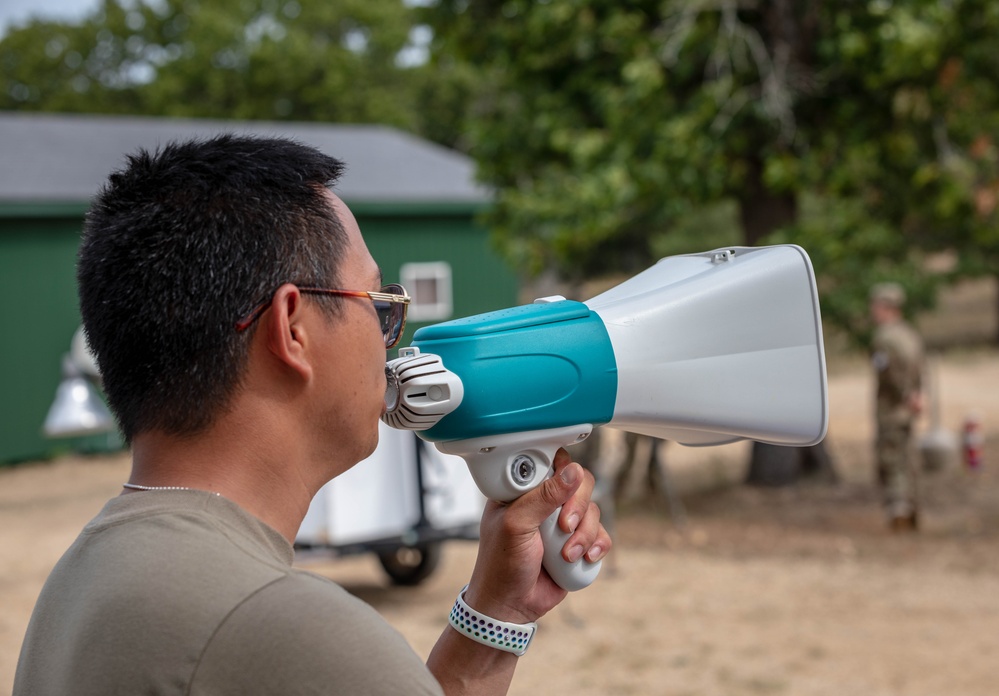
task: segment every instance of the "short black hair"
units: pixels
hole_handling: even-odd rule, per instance
[[[96,357],[105,393],[127,443],[137,434],[154,429],[185,437],[208,428],[231,402],[245,372],[252,330],[238,333],[234,324],[285,282],[338,288],[339,266],[347,243],[344,229],[325,192],[343,174],[344,163],[313,148],[288,139],[226,134],[210,138],[170,143],[152,152],[143,149],[127,157],[126,167],[112,173],[94,201],[85,221],[77,272],[81,314],[88,342]],[[322,303],[326,311],[335,315],[339,303],[333,297]]]

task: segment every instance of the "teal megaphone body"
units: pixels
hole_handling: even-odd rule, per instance
[[[395,427],[416,430],[442,451],[464,457],[479,488],[489,498],[508,502],[539,484],[549,475],[556,449],[586,439],[594,426],[604,425],[693,445],[712,445],[746,438],[779,445],[812,446],[824,437],[827,425],[826,373],[818,299],[810,260],[800,247],[785,245],[754,248],[729,248],[698,254],[668,257],[633,278],[583,303],[555,298],[426,327],[386,367],[389,384],[385,421]],[[600,564],[564,562],[559,552],[567,537],[557,528],[557,511],[543,526],[546,571],[563,587],[574,591],[592,583]]]

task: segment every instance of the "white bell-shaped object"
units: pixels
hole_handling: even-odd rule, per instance
[[[63,378],[57,389],[55,399],[49,410],[43,426],[43,433],[50,438],[72,437],[109,432],[115,429],[114,419],[98,394],[93,384],[84,377],[74,365],[72,360],[68,355],[63,358]]]

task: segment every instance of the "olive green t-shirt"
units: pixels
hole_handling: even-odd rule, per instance
[[[406,641],[371,608],[329,580],[292,567],[293,547],[277,532],[226,499],[207,492],[177,490],[133,493],[112,499],[70,547],[47,580],[31,618],[15,676],[14,696],[145,694],[442,694],[439,685]]]

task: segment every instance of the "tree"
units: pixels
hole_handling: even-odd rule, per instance
[[[873,2],[790,0],[760,3],[731,0],[611,2],[607,0],[489,1],[440,0],[427,14],[436,31],[435,56],[462,59],[481,75],[467,118],[468,145],[485,182],[498,188],[498,201],[489,218],[507,255],[528,274],[555,267],[567,279],[608,271],[634,271],[652,261],[658,240],[702,206],[734,200],[744,243],[804,241],[820,275],[826,317],[860,336],[868,288],[873,281],[894,276],[907,284],[917,307],[931,301],[936,278],[925,273],[925,254],[945,248],[961,251],[961,271],[999,271],[980,251],[996,248],[996,122],[999,12],[987,0]],[[701,232],[700,245],[712,240],[708,230]]]
[[[997,272],[996,198],[999,193],[994,136],[999,104],[995,86],[999,55],[994,49],[999,12],[988,0],[837,1],[781,0],[765,3],[731,0],[611,2],[607,0],[492,1],[441,0],[428,14],[437,32],[436,55],[461,57],[482,75],[468,117],[470,148],[484,180],[499,191],[490,219],[506,255],[529,274],[553,267],[568,279],[609,271],[633,272],[652,262],[656,245],[695,210],[725,200],[734,201],[744,243],[798,241],[810,251],[818,274],[826,318],[861,338],[866,327],[866,292],[874,281],[893,277],[909,286],[912,308],[929,304],[939,277],[926,273],[926,254],[948,248],[960,253],[962,271]],[[749,480],[770,481],[773,461],[759,448]],[[713,240],[709,229],[697,238],[700,249]],[[824,452],[807,452],[812,461],[827,461]]]
[[[145,114],[213,118],[383,123],[415,131],[421,125],[415,101],[429,74],[423,65],[406,64],[405,55],[415,23],[413,12],[402,0],[342,0],[309,4],[295,0],[162,0],[152,3],[105,0],[100,8],[77,25],[37,20],[10,32],[0,43],[0,109],[15,110]]]

